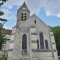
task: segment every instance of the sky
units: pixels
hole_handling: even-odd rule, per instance
[[[7,21],[4,26],[6,29],[11,29],[16,25],[17,17],[17,11],[21,6],[24,2],[25,1],[25,2],[28,7],[30,11],[31,16],[32,15],[35,14],[44,22],[48,25],[51,26],[60,26],[60,0],[12,0],[8,0],[5,4],[0,7],[0,11],[3,11],[5,13],[3,14],[5,15],[1,16],[0,17],[3,18],[7,19]]]

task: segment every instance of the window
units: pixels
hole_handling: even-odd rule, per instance
[[[23,13],[21,13],[21,20],[23,20]]]
[[[23,19],[26,20],[26,19],[27,18]]]
[[[36,20],[34,22],[36,25]]]
[[[25,50],[27,49],[27,37],[25,33],[22,37],[22,49]]]
[[[23,15],[23,13],[20,14]]]
[[[23,20],[26,20],[26,16],[24,16],[25,19]]]
[[[45,40],[46,49],[48,49],[48,42],[49,41]]]
[[[25,14],[26,16],[26,13]]]
[[[37,47],[39,50],[39,40],[37,40]]]
[[[25,12],[24,19],[25,21],[26,19],[26,14]]]
[[[40,38],[40,48],[43,49],[44,49],[44,41],[43,34],[41,32],[39,36]]]
[[[23,16],[20,17],[23,18]]]
[[[26,16],[27,18],[26,13],[25,14],[21,13],[21,20],[24,20],[22,21],[26,20]]]
[[[26,16],[25,15],[25,17],[26,17]]]

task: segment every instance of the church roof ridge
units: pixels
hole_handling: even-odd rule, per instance
[[[41,20],[36,14],[34,14],[30,16],[30,18],[35,16],[36,17],[48,27],[48,25]]]

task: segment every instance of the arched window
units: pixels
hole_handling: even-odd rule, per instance
[[[45,40],[46,49],[48,49],[48,42],[49,41]]]
[[[22,49],[25,50],[27,49],[27,37],[25,33],[22,37]]]
[[[39,50],[39,40],[37,40],[37,47]]]
[[[44,42],[43,33],[40,33],[39,38],[40,36],[40,48],[43,49],[44,49]]]

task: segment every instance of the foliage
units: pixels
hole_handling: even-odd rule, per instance
[[[4,14],[1,10],[0,12],[0,16]]]
[[[60,26],[55,26],[57,27],[52,27],[52,31],[53,31],[55,37],[56,45],[58,53],[59,56],[60,54]]]
[[[8,20],[1,18],[0,19],[1,23],[3,23],[4,21],[4,23]],[[4,14],[1,10],[0,12],[0,16]]]
[[[0,4],[0,6],[4,4],[2,1]]]
[[[0,27],[0,51],[3,45],[6,40],[5,35],[3,35],[1,31],[3,28]]]
[[[3,0],[1,1],[6,2],[8,0]]]
[[[0,57],[0,60],[7,60],[7,59],[4,54],[1,59]]]
[[[1,2],[0,1],[0,6],[4,4],[4,2],[8,1],[6,0],[0,0]]]
[[[6,22],[8,20],[0,18],[0,21],[2,21]]]
[[[0,51],[2,47],[4,42],[5,42],[6,38],[5,39],[5,35],[3,35],[1,31],[2,31],[4,23],[8,20],[1,18],[0,19]],[[2,0],[2,2],[0,4],[0,8],[2,4],[1,4],[3,2],[7,2],[4,0]],[[0,12],[0,16],[4,14],[1,10]]]

